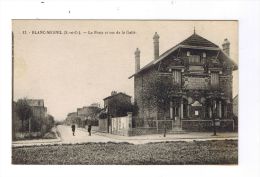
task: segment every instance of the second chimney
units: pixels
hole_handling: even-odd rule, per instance
[[[135,72],[138,72],[140,69],[140,50],[137,48],[135,52]]]
[[[229,57],[230,53],[230,43],[227,38],[225,39],[224,40],[224,41],[222,45],[223,50]]]
[[[156,31],[153,37],[154,49],[154,58],[156,61],[159,57],[159,38],[160,38],[158,34],[157,33]]]

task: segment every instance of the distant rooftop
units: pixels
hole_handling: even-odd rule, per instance
[[[39,106],[44,107],[44,100],[42,99],[27,99],[27,103],[31,106]]]
[[[132,97],[124,93],[120,92],[118,93],[113,93],[112,95],[105,98],[102,100],[106,100],[119,95],[123,95],[130,98]]]

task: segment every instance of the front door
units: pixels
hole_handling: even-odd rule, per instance
[[[181,126],[180,112],[180,108],[176,106],[174,106],[173,109],[173,114],[172,112],[173,116],[172,115],[173,119],[173,128],[177,127],[180,128]]]
[[[202,104],[197,101],[196,101],[192,104],[191,105],[190,115],[191,117],[196,119],[197,118],[203,118],[204,113]]]

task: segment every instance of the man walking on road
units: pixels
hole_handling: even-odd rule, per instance
[[[73,136],[75,136],[75,125],[74,124],[70,127],[72,128]]]
[[[91,136],[91,124],[89,124],[88,127],[89,136]]]

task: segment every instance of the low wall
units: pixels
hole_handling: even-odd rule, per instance
[[[128,116],[122,117],[111,118],[111,128],[109,129],[109,133],[118,135],[127,136],[147,135],[152,134],[159,134],[164,133],[166,127],[166,131],[172,133],[180,133],[182,130],[188,132],[186,131],[195,132],[211,132],[213,129],[213,120],[190,119],[183,119],[181,122],[181,128],[177,127],[175,127],[174,122],[171,120],[158,120],[153,124],[151,125],[156,125],[156,127],[138,127],[132,128],[132,116],[130,113]],[[216,119],[216,131],[223,132],[234,131],[234,120],[232,119]],[[99,122],[99,127],[98,131],[103,132],[107,132],[107,119],[101,119]]]
[[[199,120],[193,119],[195,120],[182,120],[182,129],[188,131],[202,132],[205,131],[212,131],[213,127],[213,120]],[[223,119],[221,120],[216,120],[216,131],[223,131],[221,132],[228,131],[234,131],[234,121],[231,119]]]
[[[94,131],[98,131],[99,130],[99,126],[92,126],[92,130]]]
[[[133,128],[131,132],[130,131],[130,136],[146,135],[153,134],[157,134],[161,132],[163,132],[163,130],[158,130],[157,132],[157,128],[149,128],[141,127],[139,128]]]
[[[163,134],[165,130],[165,129],[150,128],[142,127],[137,127],[139,128],[134,128],[130,131],[128,132],[129,136],[135,136],[144,135],[159,134]],[[179,130],[178,131],[169,129],[166,129],[166,133],[175,134],[183,133],[183,131]]]
[[[107,132],[108,130],[108,120],[106,119],[99,119],[99,124],[98,131],[103,132]]]
[[[114,134],[126,136],[130,136],[131,132],[132,124],[132,115],[130,114],[128,114],[128,116],[112,118],[111,121],[111,133]]]

